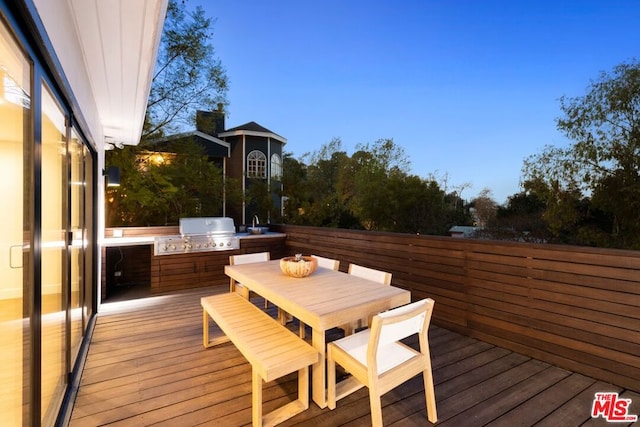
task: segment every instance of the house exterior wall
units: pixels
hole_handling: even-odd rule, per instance
[[[251,184],[251,178],[247,177],[247,157],[250,152],[257,150],[263,153],[266,158],[266,176],[265,181],[271,186],[272,198],[272,203],[276,211],[280,212],[282,207],[279,194],[282,186],[280,181],[272,180],[271,175],[271,154],[278,154],[282,160],[283,143],[269,136],[264,136],[249,134],[241,134],[221,138],[225,141],[231,143],[231,155],[227,165],[227,177],[237,180],[241,183],[243,191],[246,193]],[[237,225],[248,225],[252,223],[252,218],[258,214],[254,206],[245,204],[241,206],[234,206],[228,203],[227,208],[227,214],[232,217]],[[273,218],[265,218],[264,215],[258,218],[264,223],[269,221]]]
[[[227,169],[227,177],[240,180],[244,177],[244,168],[245,156],[246,156],[243,143],[244,136],[240,135],[241,136],[227,137],[223,139],[231,144],[231,155],[228,162]]]

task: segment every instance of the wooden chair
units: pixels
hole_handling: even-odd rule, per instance
[[[332,259],[315,255],[310,255],[313,257],[317,259],[318,261],[318,266],[321,267],[331,269],[336,271],[339,270],[340,261],[336,259]]]
[[[369,387],[369,392],[372,422],[372,426],[382,426],[382,415],[381,396],[422,372],[424,385],[428,420],[432,423],[437,423],[437,414],[428,338],[428,329],[435,301],[431,299],[424,299],[419,301],[381,313],[373,317],[370,328],[328,344],[327,354],[328,384],[328,408],[336,409],[336,401],[365,386]],[[399,341],[418,333],[420,352]],[[336,385],[336,363],[342,366],[351,376]]]
[[[366,267],[351,263],[348,269],[348,274],[374,281],[386,285],[391,285],[392,274],[387,272]],[[362,327],[367,323],[367,319],[360,319],[360,320],[351,324],[342,325],[341,327],[344,331],[346,335],[351,335],[354,329]]]
[[[318,267],[330,269],[337,271],[339,270],[340,261],[336,259],[332,259],[318,256],[314,255],[310,255],[318,260]],[[305,339],[306,333],[306,326],[303,322],[299,321],[299,334],[300,338]]]
[[[229,255],[229,261],[230,265],[236,265],[252,263],[261,262],[265,262],[270,260],[270,252],[261,252],[257,253],[253,253],[238,255]],[[231,278],[230,281],[230,292],[235,292],[237,287],[242,287],[242,285]],[[264,308],[268,308],[268,302],[265,298]],[[252,293],[248,292],[246,296],[250,299]]]
[[[362,266],[353,263],[349,265],[348,273],[353,275],[387,285],[391,285],[392,274],[390,273]]]

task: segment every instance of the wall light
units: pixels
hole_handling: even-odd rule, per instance
[[[115,187],[120,186],[120,173],[119,168],[114,166],[111,166],[103,170],[103,175],[107,177],[107,187]]]

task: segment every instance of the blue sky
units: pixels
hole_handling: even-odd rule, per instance
[[[405,151],[412,165],[411,173],[427,178],[434,175],[448,191],[466,184],[462,197],[469,200],[488,187],[499,204],[518,191],[523,160],[548,145],[562,146],[568,143],[555,127],[555,119],[561,115],[558,98],[583,96],[590,82],[616,65],[640,57],[640,2],[633,0],[570,1],[466,0],[325,1],[189,0],[189,6],[201,5],[214,21],[214,47],[230,78],[227,128],[254,121],[288,139],[285,149],[298,158],[339,137],[350,155],[358,144],[372,143],[381,138],[390,138]]]

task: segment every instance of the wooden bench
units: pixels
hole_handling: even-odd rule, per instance
[[[252,426],[273,426],[307,409],[309,405],[309,366],[319,361],[319,353],[315,349],[243,297],[234,292],[200,298],[203,309],[203,344],[205,348],[231,341],[239,350],[252,366]],[[298,370],[298,399],[267,414],[262,414],[262,381],[268,382]],[[209,341],[209,315],[226,335]]]

